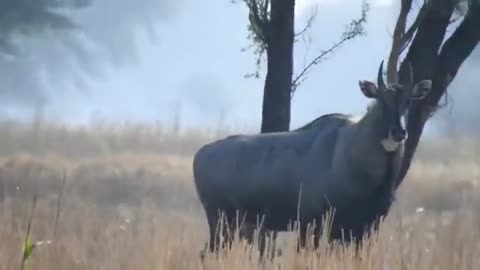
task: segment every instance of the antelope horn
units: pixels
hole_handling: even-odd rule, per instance
[[[382,60],[378,71],[378,75],[377,80],[378,88],[382,90],[386,89],[387,88],[384,81],[383,76],[383,65],[384,61]]]

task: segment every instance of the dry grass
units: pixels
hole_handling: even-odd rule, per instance
[[[250,256],[241,242],[236,242],[232,251],[218,259],[209,256],[202,266],[198,254],[207,239],[207,228],[203,211],[198,202],[191,177],[191,155],[200,145],[214,138],[214,132],[190,131],[183,133],[160,126],[97,123],[84,127],[72,127],[46,122],[33,124],[3,121],[0,128],[0,270],[19,268],[30,202],[34,192],[38,192],[39,200],[33,223],[32,240],[52,239],[54,243],[34,251],[28,269],[286,269],[480,269],[480,191],[479,187],[480,161],[476,156],[480,147],[476,142],[463,139],[444,141],[424,142],[409,176],[400,190],[397,203],[376,237],[372,238],[362,250],[360,258],[353,258],[353,250],[341,246],[296,254],[292,235],[282,234],[280,244],[284,254],[271,261],[258,262],[255,252]],[[65,187],[57,234],[54,234],[57,197]],[[64,169],[67,173],[67,184],[62,187],[62,177]]]

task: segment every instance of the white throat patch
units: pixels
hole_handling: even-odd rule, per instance
[[[392,137],[390,133],[388,137],[388,138],[383,139],[382,138],[381,143],[385,151],[389,152],[393,152],[397,150],[398,146],[402,143],[395,141]]]

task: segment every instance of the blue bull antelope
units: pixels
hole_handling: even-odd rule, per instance
[[[383,77],[383,60],[378,71],[377,84],[369,81],[360,81],[359,86],[364,96],[374,100],[365,115],[356,121],[352,116],[337,113],[323,115],[302,128],[293,131],[252,135],[236,135],[205,145],[196,153],[193,163],[194,180],[199,198],[205,210],[210,232],[209,248],[212,252],[219,244],[220,220],[222,211],[230,229],[240,223],[239,236],[253,242],[253,228],[257,228],[259,216],[264,218],[259,229],[260,248],[262,253],[267,233],[272,232],[275,239],[277,232],[286,231],[293,222],[299,221],[300,247],[304,246],[308,223],[319,223],[328,210],[335,209],[329,239],[349,241],[360,240],[369,229],[377,224],[379,218],[386,215],[393,201],[392,181],[398,170],[402,160],[407,133],[402,120],[410,100],[424,98],[431,87],[431,80],[424,80],[414,84],[411,72],[407,84],[385,83]],[[321,230],[319,225],[313,232],[316,246]],[[223,238],[228,242],[228,227]]]

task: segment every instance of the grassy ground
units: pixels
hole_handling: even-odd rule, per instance
[[[0,270],[18,269],[33,193],[38,192],[39,200],[34,214],[32,240],[53,240],[52,244],[40,247],[29,261],[29,269],[309,269],[480,269],[480,190],[479,186],[480,160],[477,156],[480,145],[473,140],[445,138],[423,143],[416,161],[398,194],[398,200],[377,236],[373,237],[357,259],[352,256],[353,250],[343,247],[296,254],[292,234],[282,234],[279,242],[284,255],[259,264],[254,253],[251,257],[240,242],[236,242],[232,251],[219,259],[208,257],[203,265],[199,261],[199,252],[207,238],[207,227],[203,212],[194,190],[191,174],[191,156],[197,148],[222,133],[191,130],[181,134],[176,130],[162,127],[131,124],[94,123],[84,127],[69,127],[54,123],[42,122],[31,124],[3,121],[0,125]],[[60,214],[57,220],[58,194],[63,194]],[[64,173],[66,182],[63,186]]]

